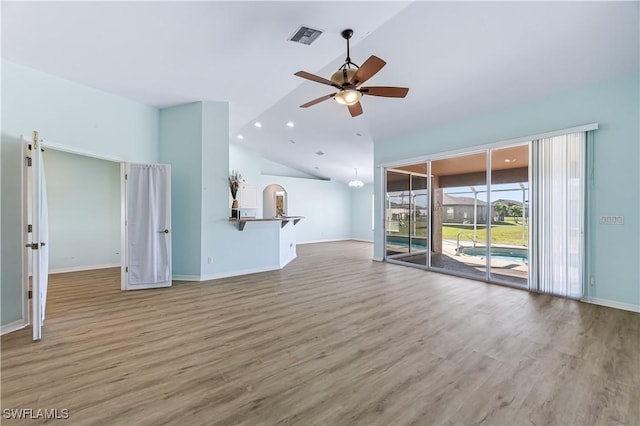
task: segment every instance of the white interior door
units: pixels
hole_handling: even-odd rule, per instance
[[[48,280],[48,218],[45,175],[40,142],[36,134],[31,146],[31,197],[30,214],[32,221],[31,241],[28,245],[32,255],[32,312],[33,340],[40,340],[42,336],[42,329],[45,317]]]
[[[172,284],[171,251],[171,225],[170,202],[171,180],[170,165],[154,164],[138,164],[124,163],[121,169],[123,173],[123,194],[124,198],[122,244],[123,261],[122,268],[122,290],[129,290],[168,287]]]

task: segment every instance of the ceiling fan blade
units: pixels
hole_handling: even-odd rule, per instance
[[[349,111],[352,117],[355,117],[364,113],[363,112],[362,106],[360,102],[358,102],[356,103],[348,106]]]
[[[326,95],[308,102],[300,106],[302,108],[306,108],[314,105],[324,101],[333,97],[337,94],[335,93],[327,95]]]
[[[373,55],[368,58],[356,72],[353,76],[350,82],[353,86],[358,86],[362,84],[373,76],[378,72],[386,65],[385,61]]]
[[[361,87],[360,90],[363,94],[367,95],[384,97],[403,98],[408,94],[409,88],[399,87],[377,86],[371,86],[369,87]]]
[[[319,76],[303,71],[298,71],[293,75],[303,78],[316,82],[323,84],[329,85],[337,88],[340,89],[341,87],[335,83],[329,80]]]

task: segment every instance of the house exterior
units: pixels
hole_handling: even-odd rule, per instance
[[[468,197],[455,196],[444,193],[442,195],[442,217],[443,223],[470,224],[474,223],[474,204],[475,206],[475,223],[486,223],[487,205],[485,201]]]

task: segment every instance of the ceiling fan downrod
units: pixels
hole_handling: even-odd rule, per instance
[[[359,66],[351,61],[350,54],[350,44],[349,40],[353,35],[353,30],[351,29],[344,29],[341,34],[343,38],[347,41],[347,56],[345,60],[345,62],[339,69],[339,70],[343,70],[347,68],[351,68],[352,64],[355,68],[359,68]]]

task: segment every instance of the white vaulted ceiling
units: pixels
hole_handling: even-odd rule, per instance
[[[251,146],[268,158],[320,177],[349,181],[356,167],[363,181],[373,180],[373,141],[391,141],[394,136],[572,89],[639,70],[639,2],[328,2],[316,1],[290,2],[2,2],[2,58],[159,108],[199,100],[230,102],[230,141]],[[345,108],[330,100],[305,110],[297,106],[332,91],[330,87],[300,79],[292,74],[302,69],[328,78],[343,62],[346,44],[339,34],[345,28],[355,29],[350,57],[359,65],[372,53],[388,62],[367,84],[411,87],[407,99],[363,98],[364,115],[352,119]],[[310,47],[287,40],[301,23],[325,31]],[[264,123],[261,129],[253,127],[255,119]],[[286,121],[294,121],[295,128],[285,126]],[[242,132],[242,142],[235,137]]]

